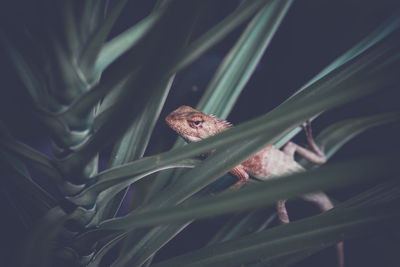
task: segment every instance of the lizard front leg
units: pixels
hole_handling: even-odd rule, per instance
[[[236,183],[229,187],[229,189],[235,189],[239,188],[248,181],[249,177],[248,173],[245,170],[243,166],[244,165],[239,164],[234,168],[230,170],[230,173],[234,176],[238,178],[238,180]]]
[[[283,152],[288,155],[294,158],[294,156],[295,152],[296,152],[311,162],[318,164],[322,164],[326,162],[326,158],[324,154],[315,143],[315,142],[312,136],[311,122],[308,119],[306,127],[303,124],[303,128],[305,132],[308,143],[311,149],[312,150],[309,150],[298,145],[290,141],[287,143],[283,149]]]

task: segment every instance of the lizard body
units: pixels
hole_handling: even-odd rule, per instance
[[[261,180],[265,180],[271,177],[284,175],[295,172],[304,171],[303,167],[294,160],[294,153],[298,152],[310,160],[317,163],[322,163],[326,161],[323,154],[312,141],[311,134],[308,134],[309,139],[316,151],[309,151],[291,142],[288,143],[282,151],[271,145],[266,147],[232,169],[230,173],[239,178],[236,186],[239,186],[248,180],[249,174]],[[229,122],[216,118],[215,116],[203,113],[188,106],[181,106],[166,117],[166,121],[168,125],[188,142],[195,142],[228,129],[232,126]]]
[[[306,149],[292,142],[288,142],[282,151],[270,144],[229,171],[239,179],[231,188],[236,188],[241,186],[248,180],[250,175],[259,179],[263,180],[296,172],[300,172],[305,170],[300,164],[295,161],[294,154],[297,152],[310,161],[316,163],[321,164],[326,161],[324,154],[317,146],[312,137],[310,123],[305,129],[307,140],[312,150]],[[196,142],[228,129],[233,125],[226,121],[209,114],[204,113],[188,106],[182,106],[169,114],[165,120],[170,127],[188,142]],[[302,199],[313,203],[323,212],[333,208],[333,206],[327,195],[322,192],[314,192],[301,196]],[[285,200],[280,200],[276,205],[279,222],[288,224],[289,220],[285,204]],[[336,244],[337,250],[338,266],[344,267],[343,241]]]

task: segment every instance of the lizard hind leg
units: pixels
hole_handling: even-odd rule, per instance
[[[276,203],[276,207],[279,221],[282,225],[283,224],[289,223],[289,219],[285,203],[287,201],[285,200],[281,200]]]
[[[314,192],[316,193],[312,193],[306,194],[301,196],[302,199],[316,205],[320,210],[322,212],[324,212],[333,208],[334,207],[332,203],[326,194],[322,192]],[[336,244],[336,251],[337,255],[338,267],[344,267],[344,246],[343,242],[340,242]]]

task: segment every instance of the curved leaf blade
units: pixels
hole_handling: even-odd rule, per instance
[[[398,122],[400,119],[400,112],[392,112],[390,113],[383,113],[370,116],[351,119],[345,120],[334,124],[323,130],[318,136],[316,140],[326,151],[326,155],[328,158],[343,146],[347,142],[359,134],[371,128],[379,126],[386,124]]]
[[[55,184],[61,184],[62,180],[60,175],[54,165],[53,161],[44,154],[35,150],[28,146],[15,140],[9,136],[4,136],[0,133],[1,136],[0,141],[0,147],[4,150],[13,154],[23,159],[24,162],[41,172],[45,174],[54,181]]]
[[[248,24],[246,29],[242,34],[234,46],[225,57],[207,88],[201,98],[196,108],[206,113],[215,115],[220,118],[226,118],[253,72],[261,57],[268,45],[292,2],[293,1],[282,1],[268,2],[256,15]],[[167,172],[160,173],[146,196],[148,200],[169,182],[168,176],[175,180],[182,173],[175,169],[173,173]],[[173,147],[178,147],[184,143],[179,138]]]
[[[117,176],[115,176],[111,179],[103,179],[100,175],[97,181],[92,185],[83,190],[82,192],[77,195],[71,197],[67,197],[70,201],[77,205],[84,206],[91,206],[96,199],[102,199],[107,192],[107,190],[115,186],[121,187],[126,187],[135,182],[155,172],[172,168],[193,168],[198,161],[196,160],[182,160],[184,161],[171,165],[167,164],[166,166],[162,164],[154,166],[150,171],[141,173],[137,175],[131,174],[134,172],[130,171],[126,172],[126,169],[120,169],[121,173]]]
[[[133,47],[142,37],[148,33],[156,23],[160,17],[163,9],[157,9],[141,21],[136,24],[119,35],[106,43],[104,45],[101,49],[95,63],[94,67],[94,71],[98,73],[102,72],[113,62],[124,53]]]
[[[366,159],[349,161],[339,164],[328,164],[317,169],[309,172],[268,180],[255,186],[250,186],[239,191],[230,192],[197,200],[186,202],[176,206],[150,210],[134,212],[127,216],[120,218],[113,219],[100,223],[99,227],[104,229],[127,230],[133,227],[155,225],[203,218],[233,212],[256,208],[272,204],[281,199],[287,199],[313,191],[329,189],[336,187],[341,186],[378,179],[386,176],[390,177],[395,173],[394,160],[389,157],[374,157]]]
[[[218,117],[223,119],[227,117],[238,97],[253,73],[263,54],[273,37],[293,1],[291,0],[286,0],[282,1],[276,1],[268,2],[254,17],[248,24],[246,30],[244,31],[235,45],[225,57],[197,106],[197,109],[209,114],[214,114]]]
[[[236,240],[209,246],[187,254],[153,265],[159,267],[176,266],[180,264],[193,267],[198,266],[229,266],[239,263],[244,263],[264,257],[270,257],[287,254],[308,248],[325,247],[330,245],[343,239],[353,238],[367,233],[373,230],[381,229],[395,226],[399,222],[400,216],[396,211],[396,207],[399,203],[398,197],[397,200],[388,204],[372,205],[369,207],[355,208],[334,212],[327,212],[323,214],[276,227],[270,230],[255,234]]]
[[[46,99],[48,95],[46,90],[42,89],[45,88],[43,78],[36,68],[35,68],[25,60],[22,54],[13,46],[3,33],[0,33],[1,42],[6,50],[22,82],[25,86],[34,104],[38,106],[46,106]]]
[[[171,68],[171,74],[176,72],[180,70],[184,67],[192,62],[196,59],[207,50],[218,42],[238,26],[251,16],[258,10],[267,2],[269,2],[272,0],[256,0],[252,1],[247,1],[236,10],[223,20],[192,43],[185,49],[182,52],[180,56],[173,64]]]
[[[93,75],[95,74],[93,70],[96,60],[111,29],[127,2],[127,0],[119,0],[98,29],[96,31],[93,36],[89,39],[83,50],[81,54],[79,63],[82,70],[85,74],[89,75]]]

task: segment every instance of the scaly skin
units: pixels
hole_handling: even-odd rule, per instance
[[[232,169],[230,173],[238,178],[238,182],[230,188],[237,188],[241,186],[248,180],[250,175],[261,180],[265,180],[271,177],[275,177],[297,172],[304,171],[304,168],[294,160],[294,153],[298,153],[310,161],[319,164],[325,163],[326,159],[323,153],[314,142],[312,137],[310,123],[305,129],[307,139],[312,151],[306,149],[291,142],[287,143],[282,151],[271,145],[269,145]],[[166,117],[166,121],[169,126],[188,142],[196,142],[228,129],[232,126],[229,122],[219,119],[212,115],[206,114],[188,106],[181,106]],[[318,206],[322,212],[334,207],[325,193],[321,192],[316,192],[300,196],[303,200],[311,202]],[[288,223],[289,219],[285,205],[285,199],[277,202],[278,217],[281,223]],[[343,267],[344,263],[343,242],[337,243],[338,266]]]

